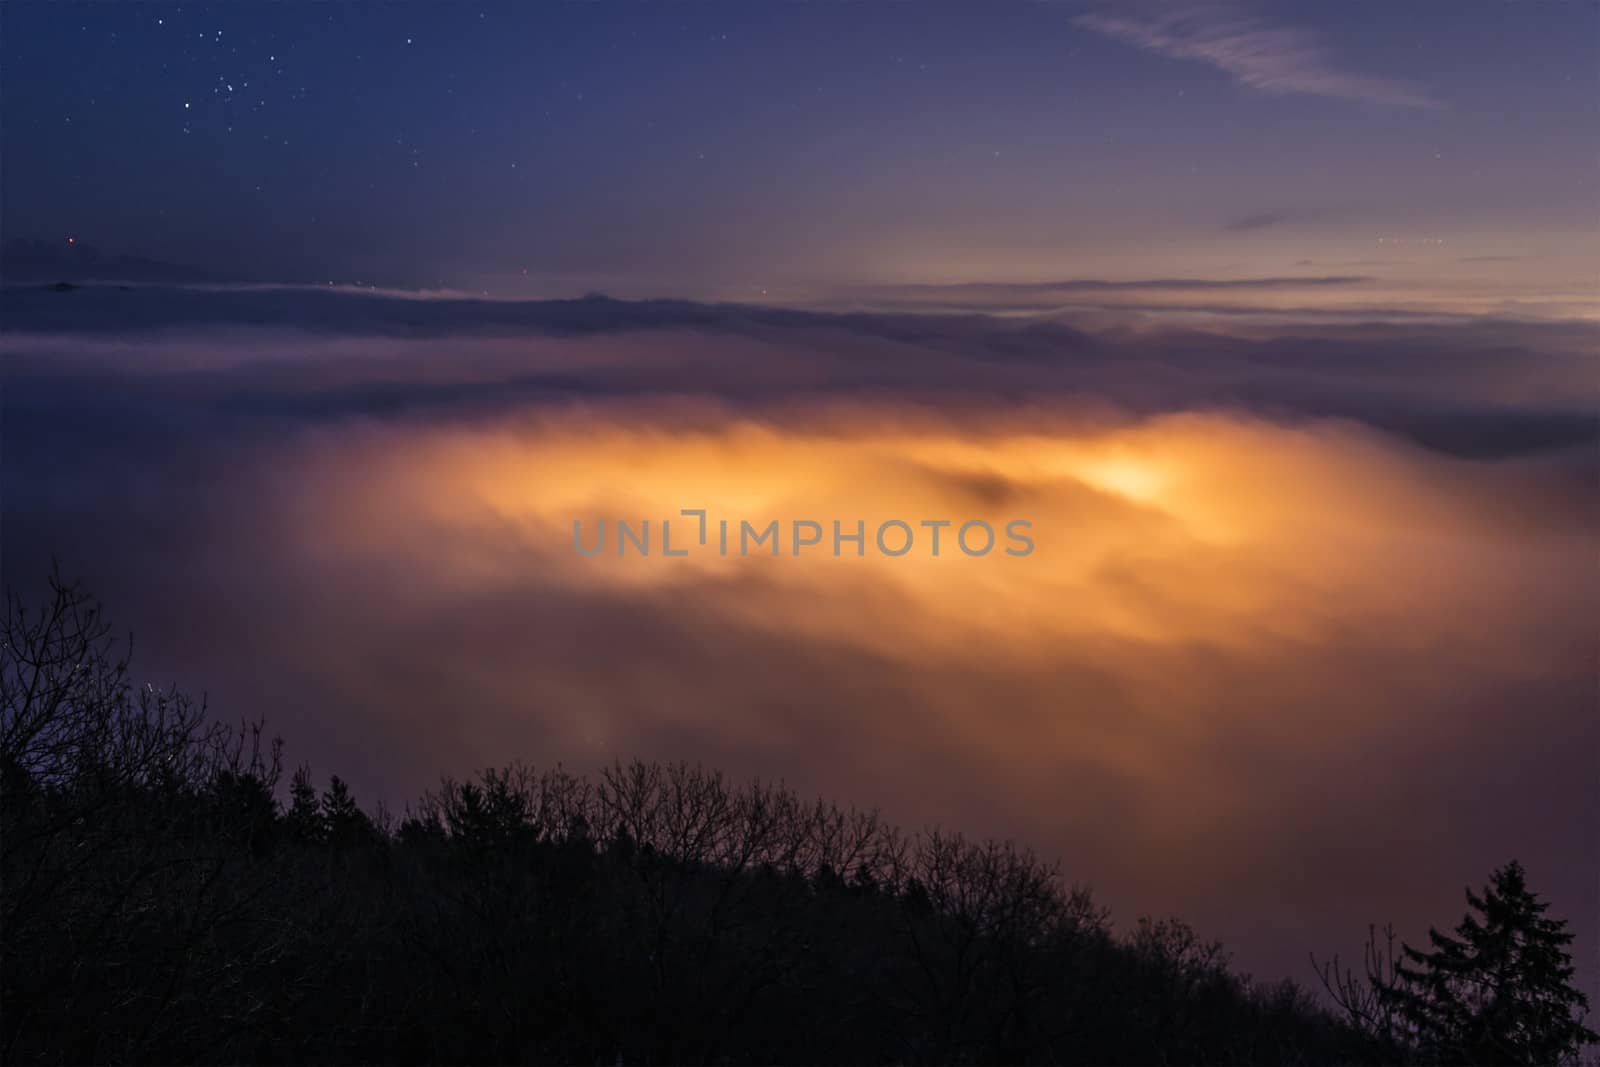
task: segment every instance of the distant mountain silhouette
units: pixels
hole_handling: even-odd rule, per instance
[[[0,281],[7,283],[114,281],[145,283],[193,283],[231,281],[237,279],[217,277],[197,268],[137,256],[105,254],[93,246],[78,242],[71,243],[21,239],[12,239],[0,246]]]

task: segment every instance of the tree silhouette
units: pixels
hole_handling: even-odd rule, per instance
[[[319,842],[325,839],[325,826],[309,767],[302,765],[293,775],[290,788],[290,803],[284,814],[284,821],[287,829],[296,839],[307,842]]]
[[[1377,985],[1379,996],[1409,1026],[1423,1052],[1442,1062],[1478,1064],[1544,1064],[1575,1061],[1583,1045],[1600,1039],[1582,1023],[1588,1007],[1586,996],[1572,985],[1574,970],[1567,947],[1574,941],[1565,921],[1544,918],[1548,905],[1527,888],[1524,869],[1515,861],[1495,871],[1482,895],[1466,890],[1469,911],[1450,935],[1429,929],[1430,951],[1404,945],[1392,978]]]
[[[1508,868],[1474,906],[1485,914],[1391,972],[1371,1016],[1398,1020],[1375,1045],[1372,1022],[1337,1018],[1292,983],[1264,987],[1230,970],[1225,952],[1178,921],[1143,922],[1120,936],[1089,893],[1023,848],[930,829],[908,834],[865,812],[684,764],[618,763],[587,777],[515,764],[425,792],[398,823],[370,818],[337,775],[321,795],[303,766],[279,799],[279,748],[262,749],[259,726],[223,730],[178,692],[137,688],[92,599],[59,580],[43,613],[13,609],[0,624],[0,1061],[8,1063],[599,1063],[1318,1063],[1536,1060],[1566,1056],[1591,1034],[1571,1017],[1585,1005],[1569,987],[1568,936]],[[1492,976],[1494,996],[1473,992]]]
[[[327,839],[337,844],[352,845],[369,839],[375,832],[370,819],[359,807],[347,785],[337,774],[330,777],[329,789],[323,794],[320,815]]]

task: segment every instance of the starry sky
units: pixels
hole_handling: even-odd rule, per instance
[[[12,3],[3,5],[4,235],[181,263],[220,280],[332,283],[475,291],[513,297],[606,293],[777,302],[862,301],[891,287],[1025,286],[1062,281],[1364,278],[1363,305],[1569,308],[1594,288],[1595,143],[1597,7],[1592,3],[1013,4],[142,4]]]

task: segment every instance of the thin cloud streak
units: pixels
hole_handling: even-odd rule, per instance
[[[1326,212],[1310,211],[1281,210],[1255,213],[1229,221],[1223,228],[1229,232],[1247,232],[1326,218]]]
[[[1036,293],[1056,291],[1129,291],[1148,290],[1181,291],[1270,289],[1355,285],[1371,281],[1372,277],[1359,275],[1330,275],[1312,277],[1278,276],[1234,279],[1164,278],[1122,280],[1100,279],[1073,279],[1037,282],[980,282],[933,284],[911,284],[895,287],[903,290],[924,292],[947,291],[997,293]]]
[[[1272,95],[1306,95],[1407,108],[1439,110],[1448,106],[1420,88],[1398,80],[1360,74],[1340,69],[1316,34],[1305,30],[1271,25],[1230,5],[1219,4],[1141,12],[1123,8],[1075,16],[1073,24],[1166,57],[1204,62],[1224,72],[1244,86]]]

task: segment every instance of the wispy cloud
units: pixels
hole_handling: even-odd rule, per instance
[[[1299,28],[1273,25],[1231,4],[1222,3],[1154,9],[1122,7],[1077,15],[1073,24],[1161,55],[1207,63],[1227,73],[1240,84],[1262,92],[1279,95],[1299,94],[1409,108],[1442,109],[1447,105],[1424,90],[1406,82],[1344,70],[1316,33]]]
[[[1255,213],[1231,220],[1223,228],[1230,232],[1246,232],[1319,219],[1325,217],[1328,212],[1305,210],[1280,210]]]
[[[1265,212],[1248,215],[1231,221],[1225,226],[1226,230],[1234,232],[1245,232],[1267,228],[1298,220],[1300,216],[1287,212]]]
[[[840,301],[833,306],[864,306],[882,310],[942,309],[992,313],[1057,312],[1069,307],[1154,307],[1159,304],[1188,307],[1203,294],[1215,294],[1241,306],[1283,306],[1283,296],[1333,290],[1354,290],[1374,280],[1371,275],[1344,273],[1309,276],[1288,275],[1241,278],[1147,278],[1125,279],[1082,278],[1021,282],[984,281],[856,286],[840,293]]]
[[[1341,268],[1383,266],[1401,265],[1410,262],[1405,260],[1375,259],[1360,259],[1336,261],[1328,261],[1308,259],[1303,259],[1292,263],[1293,267],[1308,267]]]
[[[1033,282],[976,282],[933,284],[912,284],[893,287],[905,291],[982,292],[996,294],[1031,294],[1057,292],[1250,290],[1355,285],[1371,281],[1371,277],[1356,275],[1326,275],[1313,277],[1277,276],[1225,279],[1197,278],[1094,279],[1086,278]]]

